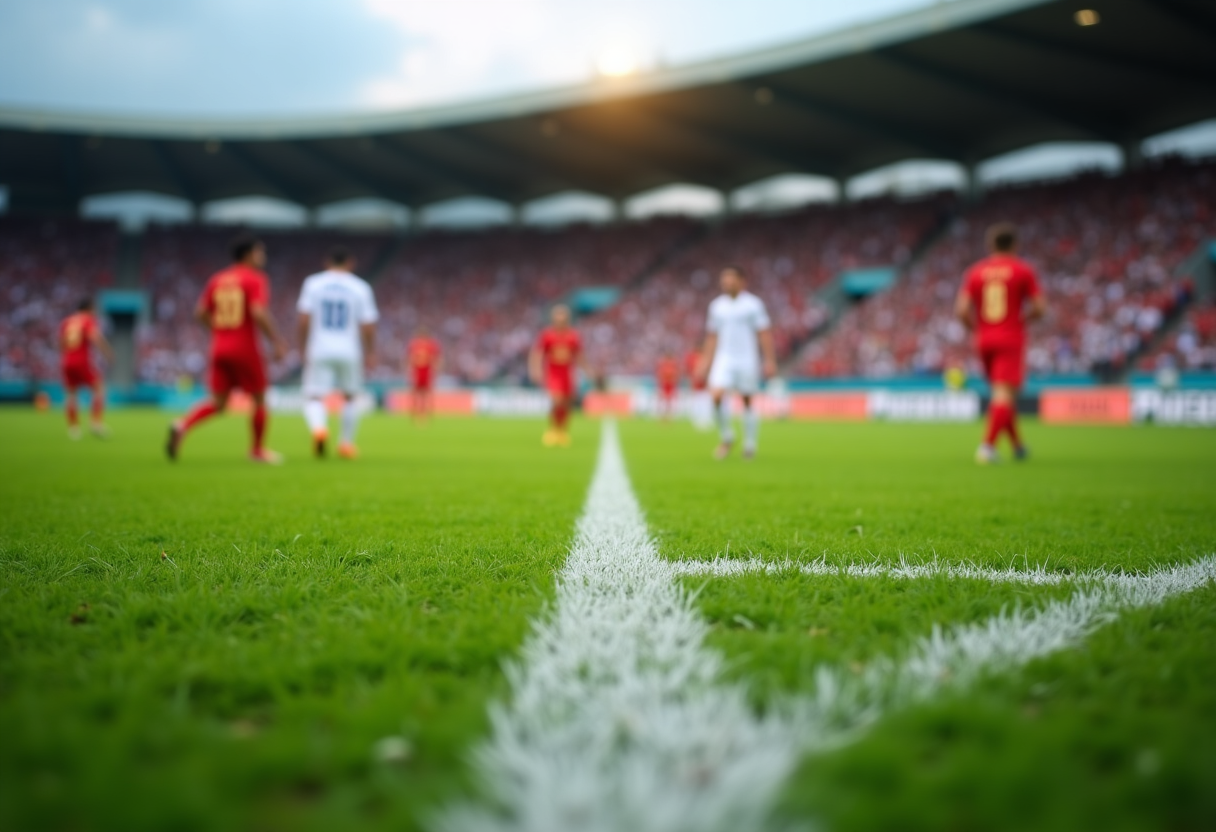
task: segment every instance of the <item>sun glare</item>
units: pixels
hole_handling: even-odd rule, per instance
[[[624,77],[635,73],[639,67],[636,55],[632,50],[622,47],[617,47],[605,51],[598,60],[597,67],[600,74],[606,77]]]

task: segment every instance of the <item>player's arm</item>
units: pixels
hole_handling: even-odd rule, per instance
[[[1046,301],[1043,295],[1040,293],[1033,295],[1030,299],[1030,306],[1026,314],[1027,321],[1034,321],[1043,318],[1046,312]]]
[[[956,297],[954,313],[957,319],[962,323],[965,328],[969,330],[974,327],[973,304],[970,296],[965,287]]]
[[[757,336],[763,360],[763,371],[766,378],[771,378],[777,375],[777,365],[774,341],[771,328],[766,328],[757,332]]]
[[[707,378],[717,348],[718,336],[716,332],[710,331],[707,334],[695,371],[696,378],[702,381]]]
[[[311,321],[312,317],[310,313],[301,311],[298,315],[297,324],[297,340],[298,348],[301,358],[307,354],[307,345],[311,329]]]
[[[529,353],[528,362],[529,376],[534,383],[539,385],[543,382],[542,373],[543,352],[539,343],[533,345]]]
[[[98,327],[94,327],[90,330],[89,339],[90,343],[105,357],[106,361],[112,363],[114,359],[114,354],[111,346],[108,341]]]
[[[368,369],[374,367],[376,362],[375,345],[376,325],[374,321],[361,323],[359,326],[360,336],[362,344],[365,363]]]
[[[286,355],[287,347],[285,340],[281,337],[275,324],[266,306],[259,304],[250,304],[250,315],[258,329],[267,339],[271,343],[275,360],[281,360]]]
[[[203,297],[197,304],[194,311],[194,316],[196,320],[207,328],[211,328],[212,324],[212,314],[207,298]]]

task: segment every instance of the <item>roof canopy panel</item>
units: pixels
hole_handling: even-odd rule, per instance
[[[1058,0],[960,0],[853,29],[764,51],[633,78],[455,106],[347,117],[254,121],[195,121],[0,110],[0,174],[15,209],[72,211],[84,195],[125,190],[150,190],[199,202],[239,195],[268,195],[310,206],[347,198],[376,197],[415,207],[463,195],[484,195],[515,204],[556,192],[578,190],[619,198],[666,184],[688,182],[725,190],[780,173],[808,173],[840,178],[905,159],[943,158],[968,163],[1048,140],[1096,140],[1125,143],[1216,115],[1216,4],[1206,0],[1101,0],[1099,25],[1078,26],[1075,3]]]

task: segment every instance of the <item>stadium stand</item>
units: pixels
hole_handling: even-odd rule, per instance
[[[982,230],[992,222],[1009,219],[1022,227],[1022,252],[1039,268],[1050,302],[1049,320],[1035,327],[1029,363],[1035,373],[1113,372],[1125,367],[1198,369],[1216,367],[1216,307],[1191,305],[1192,287],[1175,270],[1203,241],[1216,238],[1216,164],[1172,161],[1123,176],[1087,175],[1064,181],[1002,188],[965,208],[947,194],[903,201],[887,198],[842,205],[817,205],[778,215],[747,214],[712,223],[669,217],[614,225],[429,232],[407,238],[317,230],[266,231],[276,319],[290,333],[298,288],[335,243],[350,247],[363,267],[380,266],[375,285],[382,311],[376,378],[397,378],[405,343],[419,323],[427,323],[445,346],[447,372],[464,383],[481,383],[515,373],[548,307],[584,287],[620,289],[620,302],[580,321],[596,374],[649,375],[660,353],[682,354],[703,337],[705,307],[716,291],[716,271],[729,262],[743,267],[772,314],[778,351],[795,375],[883,377],[973,366],[968,338],[950,313],[962,270],[982,254]],[[0,378],[53,379],[58,374],[52,328],[80,297],[110,284],[120,239],[113,224],[72,220],[3,219],[0,223],[0,291],[7,302],[0,323]],[[139,379],[163,385],[201,376],[208,336],[190,317],[205,278],[225,264],[227,244],[237,229],[211,226],[166,226],[147,229],[142,246],[142,286],[150,293],[150,320],[138,333]],[[836,318],[830,291],[842,270],[889,265],[905,270],[893,289],[865,300]],[[298,361],[291,355],[273,374],[283,378]]]
[[[945,195],[907,202],[879,199],[844,205],[817,205],[779,216],[742,215],[723,222],[644,283],[625,295],[619,304],[583,324],[588,333],[589,361],[614,373],[650,373],[659,354],[681,355],[703,339],[707,304],[717,292],[717,274],[726,263],[742,267],[749,276],[749,289],[765,301],[773,321],[777,355],[782,358],[826,323],[832,311],[818,296],[842,270],[866,266],[899,266],[908,262],[919,243],[939,224],[954,199]]]
[[[118,227],[112,223],[66,219],[0,218],[0,295],[3,299],[3,310],[0,314],[0,379],[54,378],[58,376],[59,355],[55,337],[57,324],[82,298],[112,284],[119,243]]]
[[[894,289],[861,303],[826,336],[805,346],[797,366],[802,375],[884,377],[907,373],[937,373],[952,365],[978,372],[965,329],[952,316],[951,304],[966,266],[983,255],[983,230],[994,222],[1008,220],[1018,225],[1021,234],[1020,253],[1038,268],[1049,302],[1048,319],[1034,327],[1027,359],[1031,373],[1116,373],[1145,348],[1190,298],[1191,288],[1175,271],[1202,242],[1216,235],[1216,165],[1172,160],[1132,174],[1110,177],[1096,173],[1056,183],[1008,187],[993,192],[958,218],[944,237],[923,254]],[[1202,363],[1202,335],[1183,342],[1192,360]],[[1202,315],[1187,329],[1197,331],[1211,321]]]

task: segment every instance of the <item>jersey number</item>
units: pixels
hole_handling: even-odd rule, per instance
[[[217,288],[214,294],[214,301],[213,328],[218,329],[237,329],[244,323],[245,307],[245,296],[243,290],[236,286]]]
[[[346,330],[348,318],[348,306],[344,301],[323,300],[321,310],[321,324],[323,328],[333,330]]]
[[[1002,281],[991,281],[983,284],[981,309],[981,318],[988,323],[1000,323],[1006,319],[1008,312],[1008,291],[1007,284]]]
[[[67,350],[75,350],[80,346],[82,339],[82,325],[77,322],[72,322],[66,327],[64,335],[64,345]]]

